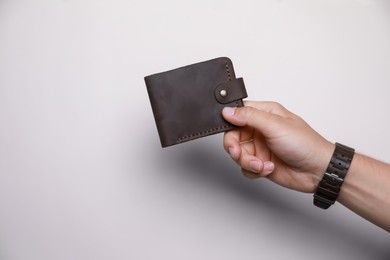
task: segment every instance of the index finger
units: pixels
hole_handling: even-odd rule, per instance
[[[242,150],[241,145],[242,143],[253,139],[253,128],[247,127],[239,127],[239,128],[231,130],[227,132],[225,132],[224,137],[224,148],[231,156],[234,160],[236,160],[241,156]]]
[[[247,106],[255,108],[258,110],[269,113],[278,115],[284,117],[288,116],[290,113],[285,107],[280,104],[276,102],[270,101],[244,101],[244,105]]]

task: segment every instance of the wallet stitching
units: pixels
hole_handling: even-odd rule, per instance
[[[193,133],[188,135],[183,135],[185,136],[179,137],[175,140],[178,142],[179,142],[191,139],[193,138],[202,136],[215,133],[215,132],[223,130],[232,127],[229,125],[223,125],[214,128],[202,131]],[[238,102],[239,101],[235,101],[237,107],[239,105]]]
[[[206,130],[199,132],[194,133],[189,135],[181,136],[183,137],[179,137],[175,140],[180,141],[187,140],[192,138],[201,136],[214,133],[215,132],[228,128],[232,127],[228,125],[224,125],[222,126],[221,126]]]
[[[231,77],[231,76],[228,63],[225,63],[225,67],[227,74],[229,82],[230,81],[232,80]]]
[[[223,130],[232,127],[229,125],[223,125],[217,127],[202,131],[193,133],[188,135],[185,135],[176,139],[177,142],[179,142],[191,139],[202,136],[215,133],[215,132]],[[230,81],[232,80],[230,71],[228,63],[225,63],[225,67],[227,74],[229,82]],[[235,101],[236,105],[237,107],[238,105],[238,101]]]

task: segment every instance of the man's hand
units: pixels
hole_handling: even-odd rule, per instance
[[[245,106],[238,108],[224,108],[222,113],[224,118],[231,123],[240,127],[238,129],[227,132],[224,137],[224,148],[241,167],[245,176],[251,178],[266,177],[278,184],[288,188],[304,192],[314,192],[325,171],[334,150],[334,145],[325,139],[310,127],[306,122],[296,115],[290,112],[281,105],[273,102],[245,102]]]

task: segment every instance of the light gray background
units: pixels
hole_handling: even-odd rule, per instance
[[[379,259],[390,259],[390,238],[388,233],[365,221],[338,204],[325,212],[312,206],[312,196],[284,189],[264,179],[250,181],[241,176],[239,169],[222,149],[222,134],[164,149],[160,145],[143,79],[146,75],[221,56],[228,56],[233,60],[237,76],[244,77],[250,100],[276,100],[301,116],[329,140],[342,142],[381,160],[390,161],[389,89],[390,85],[390,4],[386,1],[354,0],[292,1],[162,1],[151,3],[147,1],[20,1],[0,0],[0,259],[10,260],[83,259]]]

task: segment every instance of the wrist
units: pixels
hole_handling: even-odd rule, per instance
[[[331,159],[334,151],[335,149],[335,144],[329,141],[325,140],[325,141],[321,146],[321,151],[318,152],[318,156],[316,170],[314,171],[313,180],[313,187],[312,192],[314,193],[316,190],[325,173]]]

